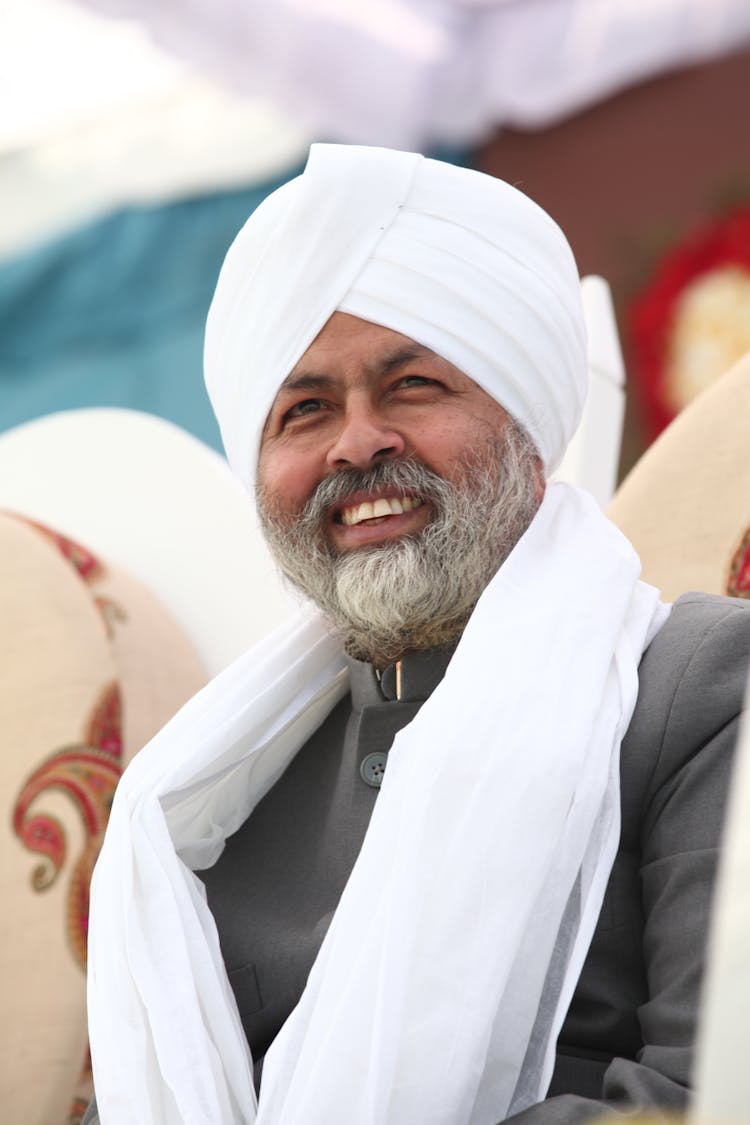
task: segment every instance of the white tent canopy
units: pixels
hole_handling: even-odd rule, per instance
[[[111,20],[66,0],[6,0],[0,9],[0,157],[4,206],[0,215],[0,257],[13,255],[59,231],[125,205],[158,202],[272,180],[302,160],[310,140],[301,127],[265,97],[238,96],[154,44],[136,20]]]
[[[750,5],[740,0],[563,0],[339,0],[85,0],[103,12],[139,18],[167,48],[203,67],[234,89],[271,95],[322,138],[419,150],[436,143],[465,144],[500,124],[535,129],[607,96],[614,91],[668,69],[717,56],[737,48],[750,38]]]
[[[504,0],[212,0],[81,0],[6,0],[0,11],[0,143],[5,205],[0,220],[0,256],[12,254],[64,228],[115,208],[264,182],[300,162],[310,137],[421,150],[437,144],[470,145],[498,125],[537,129],[661,71],[721,55],[750,42],[750,3],[740,0]]]

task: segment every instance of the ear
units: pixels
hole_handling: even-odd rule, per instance
[[[541,504],[546,490],[546,478],[543,464],[540,457],[535,457],[535,464],[536,486],[536,495],[538,503]]]

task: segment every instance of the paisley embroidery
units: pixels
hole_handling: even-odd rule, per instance
[[[120,689],[115,682],[104,689],[89,717],[81,743],[66,746],[55,752],[28,777],[14,808],[13,823],[15,833],[28,849],[44,857],[32,873],[31,882],[35,891],[43,891],[53,885],[61,872],[66,856],[65,831],[57,817],[42,812],[34,814],[29,808],[40,795],[52,789],[65,793],[76,805],[84,825],[86,840],[83,851],[72,868],[67,907],[67,933],[76,960],[85,968],[90,878],[102,841],[115,789],[122,771],[122,730]]]
[[[119,604],[110,598],[100,595],[94,595],[94,601],[102,618],[108,638],[111,640],[115,632],[115,625],[125,623],[128,619],[127,615]]]
[[[26,517],[21,517],[24,522],[33,527],[48,540],[57,547],[59,551],[73,567],[84,582],[89,583],[94,582],[102,578],[105,573],[105,568],[98,558],[84,546],[41,523]]]
[[[35,520],[13,513],[9,513],[37,531],[58,550],[74,569],[83,582],[89,585],[95,584],[107,577],[107,570],[101,560],[88,549],[76,541]],[[127,615],[119,604],[105,595],[92,592],[93,600],[102,618],[108,638],[112,640],[115,624],[121,624],[127,621]]]
[[[748,527],[741,539],[730,563],[729,572],[726,587],[726,594],[736,597],[750,598],[750,527]]]

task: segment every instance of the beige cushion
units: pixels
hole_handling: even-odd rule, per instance
[[[0,1090],[3,1119],[34,1125],[64,1125],[86,1053],[85,986],[84,968],[89,876],[103,833],[114,788],[125,762],[206,679],[189,643],[150,593],[134,580],[103,565],[85,550],[15,516],[0,513],[0,630],[4,641],[0,679],[0,800],[2,804],[0,870],[3,909],[1,1023],[4,1030]]]
[[[211,677],[291,615],[295,602],[287,595],[259,530],[248,495],[220,455],[173,423],[141,412],[116,408],[87,408],[44,416],[0,434],[0,508],[22,511],[82,541],[147,587],[183,629]]]
[[[750,598],[750,355],[746,356],[717,382],[693,401],[670,425],[650,447],[619,488],[607,512],[631,540],[641,556],[644,578],[660,588],[667,601],[691,589]]]

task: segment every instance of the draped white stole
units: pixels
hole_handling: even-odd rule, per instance
[[[316,614],[303,615],[245,655],[192,700],[130,765],[119,787],[92,889],[89,1014],[97,1100],[103,1125],[332,1125],[414,1125],[489,1125],[543,1097],[551,1074],[556,1038],[593,932],[619,837],[619,746],[635,706],[640,655],[668,615],[655,590],[640,582],[637,555],[587,494],[561,484],[550,485],[536,519],[483,594],[441,684],[396,740],[365,841],[300,1001],[266,1056],[260,1106],[256,1111],[251,1062],[201,885],[185,864],[206,868],[347,688],[338,646]]]

